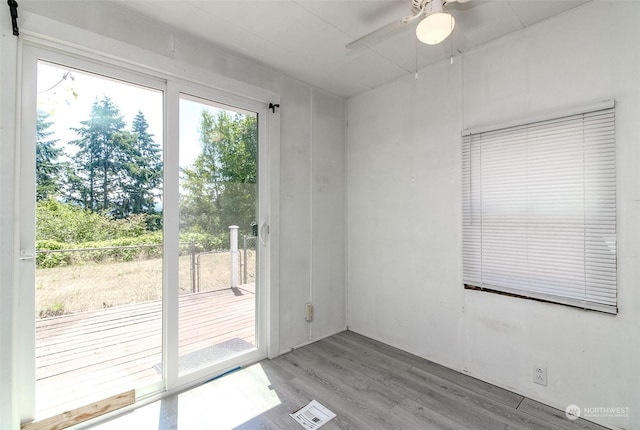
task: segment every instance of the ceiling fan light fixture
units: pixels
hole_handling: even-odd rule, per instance
[[[442,4],[441,0],[432,0],[429,4],[427,10],[427,15],[418,25],[416,29],[416,36],[423,43],[431,45],[439,44],[451,34],[455,25],[455,20],[453,16],[447,12],[443,12]]]

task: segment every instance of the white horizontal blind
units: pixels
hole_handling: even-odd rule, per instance
[[[616,195],[614,106],[594,111],[463,136],[463,279],[467,285],[613,313],[617,312],[616,289]]]

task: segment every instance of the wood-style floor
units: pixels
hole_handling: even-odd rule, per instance
[[[511,392],[454,371],[352,332],[344,332],[270,360],[266,360],[188,391],[151,404],[92,428],[99,430],[120,430],[126,428],[141,430],[201,430],[250,429],[299,430],[303,428],[288,415],[315,399],[338,415],[322,429],[485,429],[489,430],[506,429],[604,429],[586,420],[569,421],[561,411]]]
[[[135,388],[161,382],[162,344],[162,301],[150,301],[141,303],[45,319],[36,321],[36,405],[38,418],[45,418]],[[226,342],[250,346],[255,344],[255,294],[249,289],[229,289],[184,295],[179,298],[179,355],[187,359],[214,346]],[[202,354],[196,358],[202,359]]]

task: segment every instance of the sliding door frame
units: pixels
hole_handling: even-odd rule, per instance
[[[166,160],[173,160],[169,168],[165,162],[165,179],[172,186],[165,189],[165,202],[178,202],[179,194],[179,143],[179,103],[182,95],[190,96],[235,108],[256,113],[258,118],[258,185],[257,217],[260,226],[268,225],[269,201],[268,183],[267,130],[267,106],[263,103],[233,94],[178,79],[171,79],[167,86],[167,116],[176,120],[175,127],[171,127],[168,133]],[[180,390],[198,383],[233,367],[249,364],[269,356],[268,318],[269,312],[269,264],[268,237],[264,237],[265,241],[258,240],[257,246],[256,287],[256,299],[255,306],[257,350],[242,355],[241,359],[233,358],[233,365],[226,360],[178,377],[179,306],[177,288],[165,288],[168,299],[164,302],[166,319],[165,331],[169,334],[166,339],[169,343],[164,357],[169,373],[165,375],[168,391]],[[178,285],[178,257],[179,221],[178,204],[164,206],[170,210],[170,214],[165,214],[165,252],[172,252],[167,265],[165,286]]]
[[[35,215],[25,216],[23,207],[35,206],[35,154],[35,149],[37,61],[43,60],[146,86],[163,92],[164,113],[163,244],[163,363],[163,382],[145,388],[137,393],[135,407],[203,382],[227,370],[228,363],[224,362],[178,378],[178,207],[179,179],[178,153],[179,129],[179,98],[182,92],[258,113],[259,139],[258,162],[259,204],[258,222],[262,239],[259,243],[257,278],[261,281],[256,303],[256,337],[258,349],[234,364],[242,366],[266,357],[276,357],[279,353],[278,285],[279,278],[277,249],[279,245],[279,182],[280,114],[266,109],[269,103],[280,103],[278,95],[235,81],[232,89],[247,88],[246,94],[235,94],[216,87],[217,82],[221,87],[230,82],[229,78],[211,73],[209,85],[202,82],[201,71],[196,68],[193,72],[194,80],[189,80],[189,71],[181,78],[161,70],[171,70],[172,65],[163,61],[144,67],[131,60],[109,57],[91,49],[83,49],[27,33],[21,38],[17,68],[17,86],[19,94],[16,100],[16,159],[20,161],[16,166],[17,187],[15,194],[19,247],[22,255],[17,257],[13,321],[14,379],[13,384],[18,394],[14,405],[22,422],[33,420],[35,413],[35,294],[34,288],[35,260],[29,258],[35,254]],[[33,194],[26,200],[27,193]]]

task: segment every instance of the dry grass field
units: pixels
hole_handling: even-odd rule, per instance
[[[36,270],[36,318],[42,318],[152,300],[161,299],[162,289],[162,259],[154,259],[125,262],[94,263]],[[199,277],[196,284],[200,291],[211,291],[230,287],[230,253],[201,254],[198,259],[199,265]],[[191,293],[192,285],[190,255],[179,257],[179,282],[180,294]],[[247,282],[255,282],[255,250],[248,251]],[[240,270],[239,279],[242,284],[243,271],[239,263]]]

